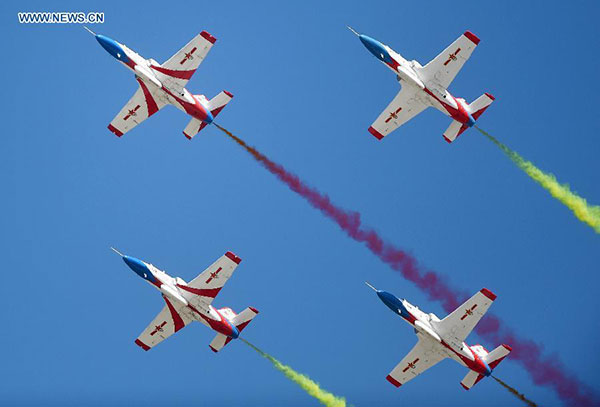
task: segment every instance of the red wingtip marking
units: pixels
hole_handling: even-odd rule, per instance
[[[379,140],[381,140],[384,136],[376,130],[371,126],[368,130],[371,134]]]
[[[495,100],[495,97],[489,93],[486,92],[485,95],[489,97],[490,99]]]
[[[205,31],[203,31],[199,34],[205,39],[213,44],[216,42],[216,38],[207,32]]]
[[[225,94],[232,98],[234,97],[234,95],[228,91],[224,90],[226,91],[223,91]]]
[[[469,31],[467,31],[463,34],[477,46],[480,41],[480,40],[476,35]]]
[[[466,387],[462,382],[460,383],[463,388],[468,391],[469,389],[470,388]]]
[[[120,137],[124,134],[123,133],[117,129],[111,124],[109,124],[108,129],[117,136]]]
[[[390,375],[389,375],[385,378],[396,387],[400,387],[401,385],[401,383],[396,380]]]
[[[141,347],[144,351],[147,351],[151,348],[138,339],[136,339],[135,342],[135,344]]]
[[[260,312],[256,309],[257,308],[252,307],[250,307],[248,308],[257,314]],[[504,346],[506,346],[505,344]]]
[[[239,264],[240,263],[242,259],[237,256],[233,253],[229,251],[224,255],[233,261],[237,264]]]
[[[216,353],[219,351],[217,350],[210,345],[209,344],[210,349],[214,352]]]
[[[443,136],[443,137],[447,143],[451,143],[453,142],[444,135]]]
[[[485,288],[482,288],[480,292],[488,298],[493,301],[498,297],[492,292]]]
[[[508,346],[510,345],[503,344],[502,346],[507,350],[510,352],[512,351],[512,347]]]
[[[183,133],[185,137],[189,140],[193,139],[192,138],[192,137],[186,134],[185,131]]]

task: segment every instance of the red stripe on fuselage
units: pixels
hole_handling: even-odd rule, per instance
[[[193,98],[194,102],[193,104],[184,100],[179,98],[163,86],[162,89],[168,94],[174,98],[184,109],[186,113],[199,120],[204,121],[208,116],[204,107],[199,101]]]
[[[214,330],[227,336],[230,336],[233,332],[233,330],[227,319],[220,313],[215,309],[215,312],[221,317],[221,321],[217,321],[210,318],[205,315],[199,311],[192,305],[188,305],[188,307],[206,321],[210,327]]]
[[[442,340],[441,344],[459,357],[465,364],[468,368],[480,374],[486,374],[485,364],[477,354],[471,351],[472,355],[473,353],[474,361],[461,354],[455,351],[455,350]]]
[[[469,115],[464,107],[457,99],[450,95],[453,98],[457,105],[457,109],[447,103],[443,101],[433,94],[430,90],[425,87],[423,90],[441,104],[448,112],[451,117],[459,122],[464,124],[469,122]]]

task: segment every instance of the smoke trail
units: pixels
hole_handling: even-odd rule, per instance
[[[485,131],[476,126],[478,130],[497,146],[521,169],[535,181],[548,191],[554,197],[570,209],[579,220],[587,224],[591,227],[598,233],[600,233],[600,206],[591,205],[583,198],[571,191],[568,184],[560,184],[553,174],[543,172],[531,162],[526,160],[517,153],[509,148]]]
[[[527,399],[522,393],[520,393],[515,389],[504,382],[500,379],[494,376],[491,377],[497,381],[497,382],[508,390],[518,398],[526,403],[528,406],[533,407],[537,407],[537,404],[532,401]]]
[[[339,397],[320,388],[319,384],[318,384],[303,374],[297,372],[290,367],[283,364],[273,357],[242,338],[238,338],[241,340],[273,364],[275,368],[282,372],[285,376],[297,384],[311,396],[319,400],[320,403],[328,407],[346,407],[346,402],[343,397]]]
[[[346,234],[357,242],[364,243],[372,253],[422,290],[431,299],[440,301],[445,311],[449,313],[453,311],[469,297],[466,293],[455,290],[437,273],[423,269],[411,255],[383,240],[376,231],[362,225],[359,213],[342,209],[331,202],[328,196],[307,185],[294,174],[289,172],[225,129],[215,124],[220,129],[255,158],[260,163],[293,191],[305,198],[311,205],[336,223]],[[481,337],[493,343],[505,343],[511,345],[513,349],[510,355],[511,360],[520,362],[532,378],[535,384],[552,388],[562,400],[572,405],[585,406],[600,404],[596,395],[592,395],[591,391],[564,368],[557,358],[543,358],[541,346],[518,336],[511,330],[503,325],[500,319],[488,312],[485,318],[477,325],[476,330]]]

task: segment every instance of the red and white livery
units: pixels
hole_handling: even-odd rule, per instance
[[[497,366],[512,350],[510,346],[502,344],[489,353],[481,344],[471,346],[464,342],[466,338],[487,311],[497,296],[484,288],[477,293],[450,314],[441,320],[434,313],[425,313],[404,299],[400,299],[388,292],[378,290],[367,283],[377,294],[381,301],[413,327],[419,341],[413,348],[389,374],[386,379],[395,386],[399,387],[446,358],[451,358],[470,370],[461,382],[463,389],[468,390],[485,377],[490,376],[492,372]]]
[[[398,81],[402,84],[401,90],[388,106],[368,129],[371,134],[380,140],[399,127],[429,107],[434,107],[454,120],[443,134],[444,139],[449,143],[453,141],[468,128],[473,126],[476,121],[495,99],[491,94],[485,93],[470,104],[463,99],[454,97],[447,89],[479,43],[479,38],[468,30],[425,66],[414,60],[408,61],[388,46],[370,37],[358,33],[349,27],[360,39],[367,49],[390,69],[394,72]]]
[[[231,276],[241,261],[235,254],[228,252],[211,265],[189,283],[178,277],[173,277],[151,264],[129,256],[124,255],[114,249],[133,271],[161,292],[165,305],[159,313],[134,342],[146,351],[152,348],[193,321],[198,321],[217,332],[215,337],[209,346],[216,353],[232,340],[238,338],[241,332],[260,311],[250,306],[237,315],[231,308],[223,308],[217,309],[211,305],[214,299]]]
[[[108,37],[94,33],[86,28],[89,32],[93,34],[104,49],[135,74],[139,88],[108,126],[109,130],[120,137],[167,105],[173,105],[190,116],[191,120],[185,128],[183,132],[188,139],[192,138],[215,118],[233,97],[229,91],[223,91],[209,101],[204,95],[194,95],[185,88],[187,84],[216,41],[215,37],[205,31],[199,34],[164,63],[160,64],[153,59],[146,59],[141,56],[126,46]]]

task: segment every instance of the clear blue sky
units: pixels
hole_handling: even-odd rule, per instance
[[[468,28],[482,41],[449,90],[470,101],[487,91],[497,97],[479,125],[593,202],[600,203],[597,97],[599,93],[598,2],[438,2],[428,5],[395,1],[265,2],[47,2],[0,4],[3,39],[3,136],[0,140],[2,282],[2,350],[0,399],[15,404],[181,406],[310,406],[318,403],[272,368],[270,364],[239,341],[214,355],[208,347],[214,333],[196,323],[147,353],[132,342],[163,306],[162,298],[109,250],[110,245],[189,280],[229,249],[244,260],[214,304],[240,310],[251,304],[262,312],[243,334],[252,342],[357,406],[437,405],[500,406],[519,402],[490,379],[466,393],[459,384],[467,370],[448,360],[398,390],[384,378],[417,340],[410,328],[388,310],[363,283],[365,279],[442,317],[441,305],[431,301],[294,194],[212,126],[190,142],[181,134],[189,118],[170,106],[119,140],[105,128],[138,87],[132,77],[78,25],[18,25],[17,11],[104,11],[106,22],[92,28],[131,47],[145,57],[162,62],[203,29],[219,39],[187,88],[211,97],[225,88],[236,95],[218,121],[345,207],[360,211],[365,222],[468,293],[487,287],[499,295],[492,309],[520,334],[543,344],[547,355],[557,355],[576,376],[591,386],[598,381],[600,328],[598,322],[599,236],[517,169],[498,149],[473,129],[449,146],[441,137],[450,120],[432,108],[379,143],[366,130],[399,89],[393,75],[345,28],[347,24],[391,46],[405,57],[425,64]],[[533,385],[521,366],[507,359],[496,373],[535,401],[547,405],[561,404],[553,392]]]

